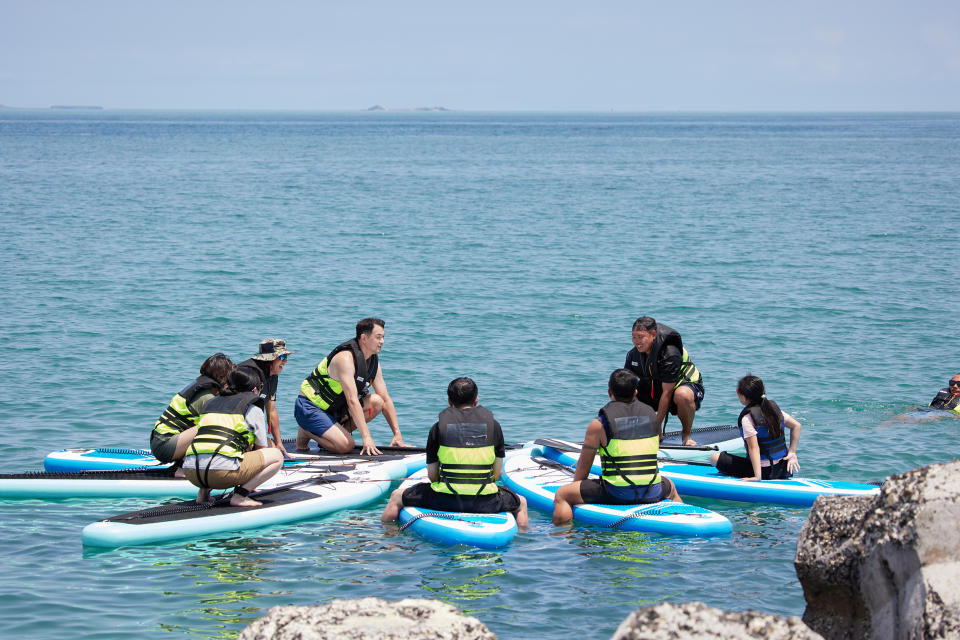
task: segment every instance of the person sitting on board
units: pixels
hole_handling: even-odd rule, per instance
[[[356,323],[356,337],[341,344],[332,351],[301,384],[300,393],[295,403],[294,415],[299,427],[296,446],[298,451],[307,451],[311,438],[328,451],[344,454],[352,452],[355,446],[352,431],[359,429],[362,439],[362,455],[380,455],[367,424],[382,412],[394,435],[389,446],[404,446],[395,408],[384,381],[382,369],[379,365],[379,355],[384,342],[385,322],[378,318],[365,318]]]
[[[226,383],[227,376],[234,368],[234,364],[229,357],[222,353],[216,353],[205,360],[200,368],[200,376],[173,396],[167,408],[156,422],[150,436],[150,450],[161,463],[182,462],[187,449],[195,434],[200,417],[209,401],[217,395]],[[176,475],[183,477],[179,469]]]
[[[447,389],[448,407],[441,412],[438,419],[429,432],[426,447],[427,474],[430,481],[417,484],[405,490],[398,489],[393,492],[381,517],[384,523],[396,521],[401,509],[406,506],[453,512],[484,513],[513,512],[519,528],[524,529],[529,525],[526,500],[510,489],[495,484],[502,472],[505,449],[504,439],[500,425],[489,410],[478,404],[478,389],[474,381],[467,377],[459,377],[450,382]]]
[[[626,369],[617,369],[610,376],[608,386],[609,401],[588,425],[572,482],[561,487],[554,496],[553,524],[558,525],[573,519],[573,506],[580,504],[635,504],[654,503],[666,499],[682,502],[672,482],[659,474],[657,459],[660,436],[657,415],[652,408],[637,399],[637,375]],[[601,457],[602,475],[600,479],[588,478],[596,453]]]
[[[948,382],[948,386],[940,390],[935,397],[930,403],[931,408],[947,411],[960,415],[960,373],[958,373]]]
[[[279,449],[285,457],[290,457],[286,450],[281,437],[278,412],[276,406],[276,396],[280,374],[283,370],[289,355],[293,354],[292,350],[287,349],[285,340],[277,338],[268,338],[259,343],[258,353],[237,365],[237,369],[248,369],[256,374],[261,380],[261,392],[265,398],[264,411],[267,418],[269,430],[273,440],[273,446]]]
[[[635,321],[632,330],[632,340],[634,347],[627,354],[624,368],[631,371],[638,376],[638,399],[655,410],[658,427],[663,435],[668,413],[679,416],[681,424],[681,443],[685,445],[697,445],[691,436],[695,413],[700,407],[705,393],[702,376],[690,359],[679,333],[647,316],[642,316]]]
[[[182,468],[188,480],[199,488],[197,503],[210,502],[210,490],[235,487],[229,502],[231,506],[250,507],[262,504],[248,497],[259,485],[277,473],[283,467],[283,455],[280,450],[269,446],[259,378],[250,369],[237,369],[228,374],[227,385],[218,396],[209,401],[197,427],[197,432],[187,450]]]
[[[796,453],[801,427],[798,421],[780,409],[776,403],[766,397],[764,384],[759,377],[748,375],[739,380],[737,387],[737,396],[744,408],[739,415],[738,423],[748,456],[744,457],[722,452],[711,454],[711,460],[722,474],[750,481],[788,478],[799,469]],[[784,427],[790,429],[790,441],[788,449],[784,436]]]

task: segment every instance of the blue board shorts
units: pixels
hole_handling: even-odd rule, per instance
[[[693,392],[695,401],[695,410],[699,410],[705,393],[705,390],[702,381],[696,382],[687,382],[680,386],[689,386]],[[672,399],[668,409],[671,415],[677,415],[678,408],[675,402]],[[655,409],[658,407],[652,407]]]
[[[294,416],[297,423],[300,427],[312,434],[319,437],[324,435],[324,433],[338,421],[322,410],[301,394],[296,399],[294,411]]]
[[[609,485],[600,479],[590,478],[581,481],[580,488],[581,498],[585,504],[605,504],[624,505],[653,503],[668,499],[673,489],[672,483],[668,478],[661,476],[661,482],[647,487],[639,487],[635,492],[633,487],[617,487]]]

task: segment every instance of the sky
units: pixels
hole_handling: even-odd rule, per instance
[[[960,111],[960,0],[866,1],[701,0],[525,1],[277,0],[273,1],[0,0],[0,105],[45,108],[51,105],[100,105],[106,108],[352,110],[378,105],[393,108],[437,106],[466,111]]]

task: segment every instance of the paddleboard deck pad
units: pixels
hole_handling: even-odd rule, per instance
[[[405,471],[403,460],[365,465],[361,468],[334,475],[316,476],[252,493],[250,497],[263,503],[258,507],[230,507],[227,494],[210,503],[201,505],[193,501],[185,501],[118,515],[87,525],[82,531],[82,541],[86,546],[113,547],[148,544],[186,538],[207,536],[225,532],[253,529],[321,516],[343,509],[360,507],[379,498],[390,488],[390,479]]]
[[[671,535],[704,537],[728,535],[732,530],[731,522],[721,515],[697,506],[668,501],[661,501],[653,504],[622,505],[582,504],[573,507],[574,520],[616,530],[651,532]],[[520,454],[507,459],[504,464],[504,483],[527,499],[528,506],[552,514],[554,495],[560,487],[572,481],[573,471],[570,467],[544,457],[544,447],[534,445],[526,455]]]
[[[682,464],[671,464],[660,459],[660,473],[672,481],[680,495],[756,503],[766,503],[796,506],[811,506],[819,495],[869,495],[879,493],[879,486],[869,484],[820,480],[793,477],[788,479],[778,480],[745,481],[721,474],[712,464],[699,462]],[[579,456],[580,445],[562,441],[540,440],[544,457],[566,465],[574,466]],[[602,470],[597,457],[591,468],[591,473],[599,475]]]
[[[456,545],[461,544],[490,549],[502,547],[510,543],[519,529],[512,513],[479,514],[473,513],[440,511],[411,506],[402,508],[399,514],[400,531],[408,529],[425,539],[445,545]],[[403,490],[422,482],[429,482],[425,469],[415,474],[401,485],[400,489]]]

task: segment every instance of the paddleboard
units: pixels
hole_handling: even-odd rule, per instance
[[[693,460],[709,460],[711,453],[718,451],[727,451],[733,453],[743,452],[745,447],[737,425],[714,425],[691,429],[691,437],[698,445],[688,447],[682,446],[681,431],[667,432],[660,444],[663,453],[676,459]]]
[[[668,501],[662,501],[657,503],[637,505],[614,505],[586,504],[573,506],[573,518],[578,521],[616,530],[652,532],[673,535],[706,537],[727,535],[733,530],[730,521],[721,515],[697,506]],[[573,473],[572,468],[544,457],[544,447],[536,446],[529,449],[527,454],[519,454],[505,460],[503,480],[505,484],[527,499],[529,507],[552,513],[554,495],[560,487],[572,481]]]
[[[49,472],[76,472],[83,471],[158,468],[167,467],[170,463],[160,463],[149,450],[135,448],[107,447],[105,448],[72,448],[52,452],[44,458],[44,469]],[[361,447],[357,446],[350,454],[337,454],[318,447],[315,442],[311,442],[310,451],[305,453],[295,452],[295,440],[284,440],[285,447],[293,459],[285,461],[285,465],[294,465],[321,459],[331,464],[357,458],[365,458],[376,460],[378,456],[369,456],[361,454]],[[384,454],[404,456],[407,466],[407,476],[426,466],[423,448],[382,446],[377,448]]]
[[[62,472],[30,472],[15,474],[0,474],[0,499],[45,499],[135,497],[177,497],[188,498],[196,496],[197,488],[184,478],[176,478],[170,466],[149,468],[96,471]],[[296,479],[327,473],[334,473],[354,469],[357,465],[376,464],[365,458],[344,456],[332,461],[320,459],[287,466],[263,484],[264,488]],[[397,460],[406,463],[401,456],[382,456],[379,461]],[[407,475],[405,463],[404,470],[394,479],[401,479]]]
[[[463,544],[481,548],[498,548],[510,544],[518,529],[513,513],[480,514],[460,512],[449,512],[411,507],[405,507],[399,513],[400,531],[409,529],[425,539],[445,545]],[[412,476],[401,485],[399,489],[406,489],[418,483],[429,482],[425,468]]]
[[[148,544],[186,538],[201,537],[225,532],[253,529],[312,518],[343,509],[360,507],[380,498],[390,487],[390,479],[404,473],[405,466],[402,460],[371,464],[340,474],[313,477],[261,490],[250,495],[264,504],[256,507],[230,507],[226,494],[212,503],[200,505],[191,500],[118,515],[87,525],[82,531],[82,541],[86,546],[113,547]]]
[[[841,482],[793,477],[785,480],[766,480],[746,482],[720,473],[712,464],[701,462],[672,464],[660,459],[660,474],[672,480],[680,495],[746,502],[756,502],[800,506],[811,506],[818,495],[870,495],[879,493],[879,487],[875,485],[847,482]],[[555,445],[546,444],[542,446],[544,457],[574,467],[579,456],[580,446],[562,441],[553,441]],[[600,475],[601,469],[598,456],[590,469],[593,474]],[[543,439],[541,443],[551,442]]]

